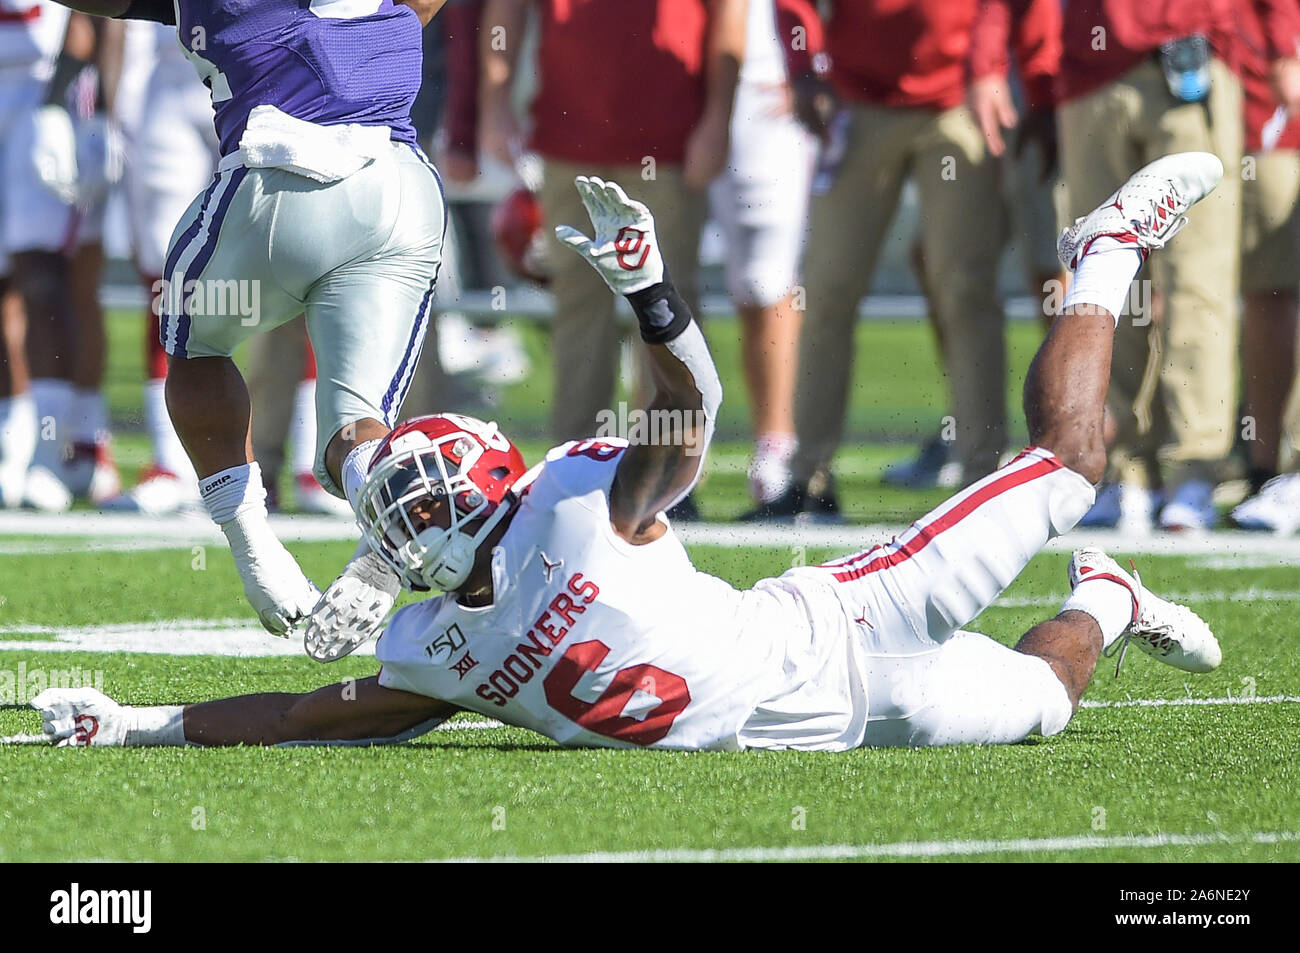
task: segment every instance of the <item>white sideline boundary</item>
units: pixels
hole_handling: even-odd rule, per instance
[[[86,512],[51,514],[3,510],[0,514],[0,555],[179,548],[208,544],[227,545],[222,533],[206,517],[195,515],[161,519],[129,514]],[[1069,552],[1088,545],[1126,554],[1216,558],[1217,565],[1230,568],[1220,560],[1231,557],[1270,558],[1282,565],[1300,565],[1300,536],[1281,537],[1235,531],[1132,536],[1114,531],[1077,530],[1048,544],[1046,552]],[[675,528],[685,545],[786,548],[795,553],[807,548],[825,548],[851,553],[887,542],[904,529],[903,525],[824,526],[717,524],[682,524]],[[275,514],[270,523],[282,542],[355,541],[358,532],[351,521],[330,517]],[[41,537],[36,540],[4,540],[6,536]],[[56,539],[67,539],[62,549]]]
[[[780,847],[661,850],[522,856],[468,857],[429,861],[435,863],[679,863],[760,862],[930,858],[1025,853],[1069,853],[1111,849],[1147,850],[1177,847],[1251,845],[1271,845],[1300,842],[1300,831],[1282,831],[1239,834],[1212,833],[1136,835],[1087,835],[1070,837],[902,842],[861,845],[840,844]]]

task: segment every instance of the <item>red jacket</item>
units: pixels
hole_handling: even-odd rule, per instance
[[[706,0],[536,0],[542,23],[538,55],[539,87],[532,108],[534,122],[531,147],[545,157],[577,162],[640,165],[647,156],[661,163],[677,164],[683,161],[686,141],[703,110],[706,92],[706,50],[710,18]]]
[[[1240,73],[1246,53],[1242,33],[1243,9],[1257,15],[1265,30],[1265,57],[1269,60],[1296,54],[1295,47],[1284,39],[1293,32],[1294,0],[1068,0],[1064,16],[1064,49],[1057,97],[1064,101],[1082,96],[1122,76],[1169,40],[1195,33],[1206,34],[1216,55]]]
[[[1054,88],[1060,67],[1062,18],[1059,0],[982,0],[972,32],[972,47],[970,57],[970,76],[976,79],[991,75],[1006,75],[1010,68],[1010,54],[1014,49],[1019,75],[1025,87],[1029,108],[1051,107],[1054,102]]]
[[[827,45],[831,60],[831,80],[838,93],[847,100],[889,106],[947,109],[964,102],[968,78],[1006,68],[1006,39],[1000,52],[987,47],[999,43],[996,21],[976,36],[976,27],[981,11],[981,0],[833,0],[833,10],[826,25]],[[1051,68],[1054,0],[1011,0],[1021,18],[1015,37],[1018,44],[1027,37],[1037,37],[1035,48],[1017,49],[1023,63],[1029,61],[1036,72]],[[971,73],[977,58],[980,72]],[[1037,95],[1045,95],[1038,81]],[[976,53],[975,42],[984,46]]]

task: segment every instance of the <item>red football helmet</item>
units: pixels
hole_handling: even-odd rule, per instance
[[[494,208],[491,219],[492,234],[500,257],[515,274],[544,286],[549,283],[550,275],[546,260],[546,239],[542,230],[542,210],[536,193],[520,186],[511,192]]]
[[[376,452],[358,499],[358,522],[370,547],[396,571],[404,584],[410,589],[452,591],[462,585],[472,570],[478,546],[512,509],[518,497],[513,489],[527,471],[520,451],[493,424],[459,414],[442,414],[409,419],[387,435]],[[477,530],[467,529],[469,522],[484,518]]]

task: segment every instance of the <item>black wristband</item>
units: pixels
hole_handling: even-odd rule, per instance
[[[664,344],[682,334],[693,319],[692,313],[666,274],[664,280],[648,288],[625,296],[631,305],[637,318],[642,339],[649,344]]]
[[[56,57],[53,75],[47,87],[44,105],[52,105],[67,106],[68,91],[79,75],[91,64],[74,56],[60,52]]]

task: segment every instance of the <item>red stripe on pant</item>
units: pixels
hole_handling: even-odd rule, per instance
[[[1062,468],[1061,462],[1054,457],[1049,457],[1015,472],[1006,474],[972,493],[932,522],[920,528],[916,536],[895,551],[879,555],[861,567],[834,573],[834,578],[840,582],[850,582],[876,571],[896,565],[913,557],[939,535],[955,526],[985,503],[1002,494]]]

